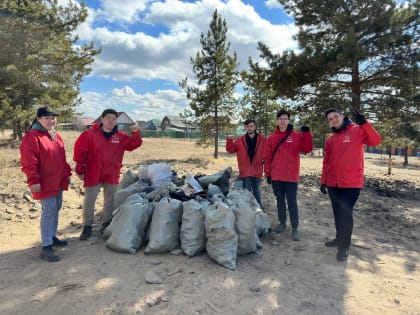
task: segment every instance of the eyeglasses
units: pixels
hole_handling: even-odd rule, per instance
[[[330,122],[337,119],[341,116],[340,114],[336,114],[334,115],[329,117],[326,119]]]
[[[277,118],[277,120],[284,121],[289,121],[289,118]]]

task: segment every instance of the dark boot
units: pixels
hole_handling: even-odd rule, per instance
[[[328,247],[337,247],[338,245],[338,243],[337,239],[335,239],[325,242],[325,246]]]
[[[56,262],[60,260],[60,257],[57,255],[52,247],[52,245],[48,245],[50,246],[46,246],[42,247],[42,252],[41,250],[40,258],[46,261],[51,262]]]
[[[83,230],[79,238],[81,240],[86,240],[90,238],[92,234],[92,227],[90,226],[83,226]]]
[[[278,235],[279,234],[283,233],[286,229],[286,224],[284,223],[280,223],[280,225],[279,223],[275,229],[275,231]]]
[[[339,248],[338,251],[337,256],[337,260],[340,261],[346,261],[348,257],[348,249]]]
[[[66,240],[62,240],[58,239],[55,235],[53,238],[53,244],[51,245],[59,247],[63,247],[68,245],[68,241]]]

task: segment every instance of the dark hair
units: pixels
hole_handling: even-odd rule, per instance
[[[118,116],[118,114],[116,110],[112,109],[106,109],[102,112],[101,116],[102,118],[106,116],[108,114],[114,114],[117,118]]]
[[[277,118],[278,118],[283,115],[287,115],[290,120],[290,113],[284,110],[282,110],[277,113]]]
[[[343,114],[342,110],[335,108],[330,108],[326,110],[324,114],[324,115],[326,119],[328,115],[333,112],[337,113],[341,115]]]
[[[244,123],[245,127],[246,126],[252,123],[255,125],[256,125],[256,123],[254,119],[247,119]]]

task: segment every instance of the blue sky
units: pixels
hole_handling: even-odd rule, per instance
[[[89,13],[87,20],[78,28],[77,33],[81,41],[94,42],[95,47],[102,47],[102,53],[95,58],[91,74],[85,77],[81,86],[82,105],[77,109],[86,116],[97,117],[104,108],[114,108],[119,111],[125,111],[135,120],[161,119],[166,115],[177,115],[190,107],[183,91],[178,85],[179,80],[187,77],[190,82],[194,80],[190,59],[202,48],[199,41],[201,32],[207,33],[214,9],[226,20],[228,28],[227,38],[231,45],[230,54],[237,53],[240,69],[246,69],[249,55],[255,61],[259,61],[257,41],[265,42],[275,53],[288,49],[296,49],[298,44],[291,38],[297,31],[291,18],[286,15],[276,0],[198,0],[194,1],[164,0],[85,0]],[[60,4],[66,4],[69,0],[60,0]]]

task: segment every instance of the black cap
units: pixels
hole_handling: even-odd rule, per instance
[[[40,107],[39,109],[38,107],[37,113],[37,117],[48,116],[57,116],[59,115],[55,113],[48,109],[48,107]]]

